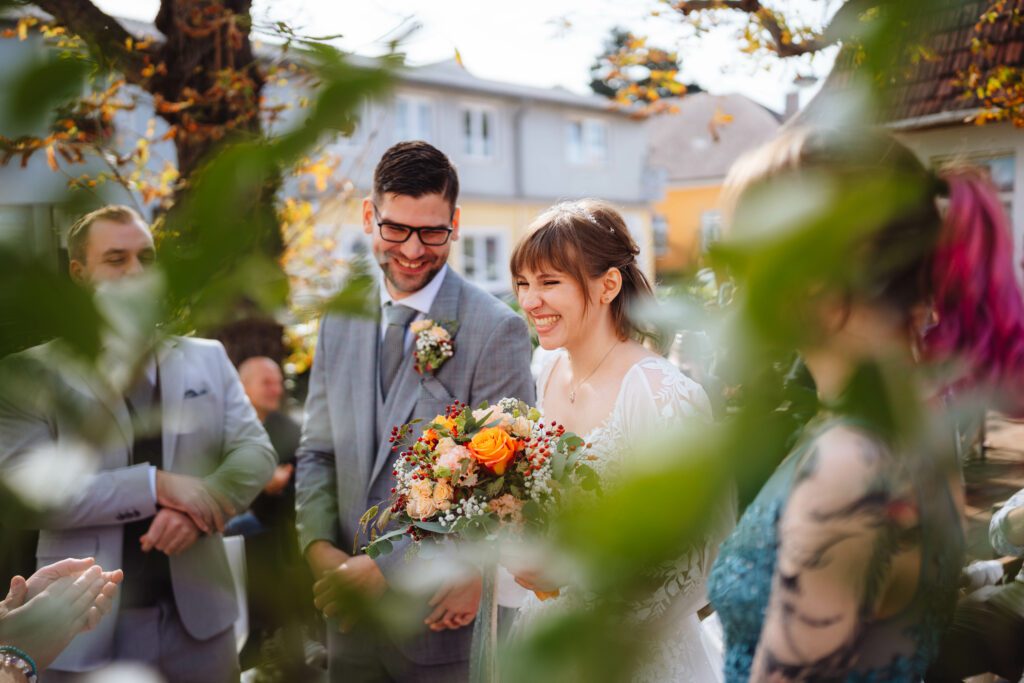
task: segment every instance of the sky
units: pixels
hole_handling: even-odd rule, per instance
[[[737,41],[728,28],[694,39],[678,17],[657,0],[521,0],[501,3],[489,0],[254,0],[253,20],[266,25],[282,20],[306,36],[342,35],[333,42],[343,49],[366,55],[381,54],[390,39],[405,35],[401,45],[409,63],[415,65],[454,58],[457,50],[465,67],[477,77],[544,87],[559,86],[581,93],[589,92],[589,68],[613,26],[620,26],[649,37],[651,44],[681,52],[683,79],[716,94],[740,92],[779,112],[784,108],[786,94],[795,90],[793,79],[798,75],[826,75],[833,55],[818,56],[812,63],[775,60],[756,62],[739,54]],[[114,15],[152,22],[160,0],[94,0],[95,4]],[[786,6],[819,21],[834,3],[825,0],[786,0]],[[814,92],[814,87],[802,91],[804,101]],[[652,16],[661,7],[661,16]]]

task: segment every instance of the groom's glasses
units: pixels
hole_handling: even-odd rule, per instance
[[[385,241],[393,243],[403,243],[409,240],[415,233],[424,246],[441,246],[447,243],[453,230],[450,226],[413,227],[381,220],[376,206],[374,205],[374,214],[381,238]]]

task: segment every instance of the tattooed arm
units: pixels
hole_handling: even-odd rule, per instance
[[[893,559],[901,552],[898,534],[890,520],[894,501],[891,463],[879,444],[849,427],[836,427],[822,434],[799,469],[779,524],[779,546],[771,595],[752,670],[751,681],[825,681],[842,679],[855,658],[865,620],[874,616],[892,576]]]

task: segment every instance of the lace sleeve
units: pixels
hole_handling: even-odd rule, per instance
[[[711,422],[710,403],[703,389],[664,359],[651,359],[640,364],[638,372],[628,379],[630,383],[625,394],[624,413],[624,433],[628,441],[635,444],[675,428],[684,428],[690,421]],[[704,537],[695,541],[687,552],[677,559],[651,569],[651,573],[658,587],[637,611],[641,619],[658,618],[667,613],[692,614],[706,604],[705,584],[720,540],[726,535],[733,514],[731,500],[722,500],[721,509],[711,511],[713,521]]]
[[[639,364],[636,371],[626,378],[625,399],[623,406],[625,429],[631,441],[637,442],[668,429],[681,428],[691,421],[710,422],[712,418],[710,402],[703,388],[664,359],[652,358]]]

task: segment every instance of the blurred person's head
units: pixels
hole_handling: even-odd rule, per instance
[[[814,271],[821,281],[806,283],[806,296],[795,297],[785,305],[802,310],[812,328],[805,354],[826,347],[853,355],[892,351],[890,342],[905,341],[911,352],[929,360],[962,362],[965,366],[961,381],[994,384],[1007,376],[1017,377],[1024,363],[1024,307],[1014,273],[1012,241],[1007,218],[993,186],[979,169],[963,166],[947,168],[935,173],[925,168],[911,151],[888,134],[876,129],[845,130],[841,133],[795,127],[739,161],[730,172],[726,190],[734,204],[736,241],[745,239],[738,231],[767,221],[763,214],[765,194],[817,186],[824,196],[812,197],[807,205],[823,201],[831,212],[842,206],[849,217],[850,241],[843,243],[841,258]],[[877,202],[852,203],[855,190],[877,187]],[[839,229],[827,221],[813,226],[820,236]],[[809,200],[790,194],[791,205]],[[822,268],[838,268],[836,273],[821,273]]]
[[[284,391],[284,378],[279,365],[269,357],[249,357],[239,365],[238,370],[243,387],[260,420],[264,421],[269,414],[280,409]]]
[[[639,250],[622,217],[610,204],[588,199],[557,204],[540,215],[529,227],[526,235],[514,248],[510,264],[514,288],[520,305],[538,334],[540,343],[545,349],[570,348],[589,337],[595,330],[607,328],[620,340],[641,338],[648,333],[635,321],[636,306],[644,300],[653,298],[652,288],[636,262]]]
[[[446,265],[452,242],[458,240],[460,211],[457,205],[459,186],[457,172],[447,156],[425,141],[400,142],[385,152],[374,171],[372,195],[363,201],[362,218],[365,233],[372,236],[372,252],[383,273],[386,285],[393,298],[401,298],[422,289]]]
[[[70,262],[69,269],[72,278],[78,283],[91,286],[139,274],[151,266],[155,259],[154,242],[148,226],[137,212],[127,206],[109,205],[88,213],[75,222],[69,230],[67,241]]]

